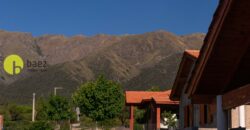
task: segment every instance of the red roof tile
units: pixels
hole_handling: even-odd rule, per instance
[[[155,92],[145,91],[127,91],[125,92],[126,98],[126,103],[129,104],[141,104],[142,102],[151,101],[149,100],[153,100],[157,103],[155,104],[176,104],[180,103],[177,101],[173,101],[169,99],[169,98],[171,91],[172,90],[168,90],[168,91]]]
[[[192,71],[193,65],[195,65],[195,63],[199,56],[200,52],[199,50],[185,50],[180,64],[179,67],[175,80],[175,81],[172,88],[172,92],[170,96],[171,99],[174,100],[180,100],[180,96],[183,88],[186,83],[188,80],[188,75],[193,72]]]
[[[198,50],[185,50],[184,54],[185,52],[186,54],[195,58],[198,58],[200,53],[200,51]]]

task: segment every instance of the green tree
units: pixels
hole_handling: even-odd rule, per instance
[[[123,92],[120,85],[117,83],[110,80],[107,80],[104,76],[100,75],[96,81],[91,81],[84,84],[80,86],[80,88],[73,94],[72,99],[73,97],[73,102],[78,106],[79,106],[82,113],[96,121],[102,121],[107,119],[111,119],[119,116],[120,112],[121,112],[124,105],[124,97]]]
[[[49,107],[48,103],[49,102],[44,99],[45,98],[40,98],[37,100],[36,107],[36,112],[37,110],[36,116],[36,120],[43,121],[48,120],[48,114],[47,113],[49,112],[47,112],[49,108],[47,107]]]
[[[65,98],[60,96],[50,96],[48,100],[49,101],[41,100],[39,103],[37,111],[37,118],[41,120],[48,120],[57,121],[68,120],[72,118],[73,116],[73,114],[70,102]]]

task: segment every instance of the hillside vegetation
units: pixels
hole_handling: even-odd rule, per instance
[[[0,103],[8,102],[31,103],[32,93],[36,92],[38,96],[47,96],[52,93],[54,87],[62,87],[65,89],[57,91],[59,94],[69,96],[79,85],[79,84],[87,81],[96,79],[97,75],[104,74],[107,78],[121,83],[125,90],[144,90],[154,86],[158,86],[162,89],[167,89],[171,88],[182,54],[185,49],[199,49],[201,46],[205,35],[197,33],[188,35],[180,36],[164,31],[159,31],[133,35],[118,35],[120,36],[101,34],[91,37],[80,35],[71,37],[67,37],[62,35],[47,35],[35,37],[28,33],[14,32],[0,31],[0,56],[6,56],[10,54],[17,54],[23,57],[24,60],[46,60],[48,64],[45,72],[30,72],[25,69],[20,75],[14,76],[7,75],[1,66],[0,71]]]

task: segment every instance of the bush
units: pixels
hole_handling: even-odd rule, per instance
[[[22,113],[23,109],[19,106],[16,105],[16,104],[12,104],[8,106],[8,110],[12,121],[18,121],[22,120],[23,116],[22,118]]]
[[[4,125],[4,130],[29,130],[29,128],[31,124],[29,121],[6,121]]]
[[[4,115],[4,121],[29,121],[31,120],[31,116],[32,110],[31,106],[19,105],[17,105],[13,103],[14,104],[9,104],[1,106],[0,107],[0,114],[3,115]]]
[[[147,114],[145,109],[139,109],[136,107],[134,111],[135,115],[135,120],[137,123],[141,123],[141,124],[146,122],[147,116],[146,118],[146,114]]]
[[[81,118],[81,127],[84,128],[90,128],[94,129],[97,125],[98,128],[101,128],[105,130],[108,129],[110,129],[117,126],[121,126],[121,121],[117,118],[113,119],[109,119],[102,121],[97,121],[97,122],[90,118],[84,115],[82,115]]]
[[[164,111],[161,115],[163,119],[165,118],[168,120],[163,122],[165,123],[163,124],[169,125],[167,126],[177,127],[177,119],[176,114],[174,114],[170,111]]]
[[[12,120],[11,119],[11,117],[6,105],[2,105],[4,106],[0,106],[0,115],[3,115],[4,119],[4,122]]]
[[[81,118],[80,117],[82,127],[95,127],[96,124],[95,121],[92,121],[94,120],[84,115],[82,115]]]
[[[59,96],[50,96],[48,100],[49,101],[43,100],[39,100],[37,107],[37,118],[38,120],[42,120],[47,121],[45,120],[55,121],[59,121],[68,120],[72,119],[72,118],[74,114],[72,110],[70,102],[66,98]]]
[[[122,126],[129,126],[129,120],[128,120],[130,117],[130,111],[129,113],[130,109],[129,111],[130,107],[125,106],[125,103],[122,111],[119,116],[119,120],[120,120]]]
[[[52,124],[48,123],[50,122],[42,121],[38,121],[33,123],[32,123],[30,127],[29,126],[29,130],[53,130],[53,128]]]
[[[4,126],[4,130],[53,130],[53,128],[52,124],[51,124],[48,122],[42,121],[38,121],[33,123],[29,121],[8,121],[6,122],[5,122]]]
[[[109,119],[102,121],[98,122],[98,126],[104,129],[104,130],[108,130],[112,128],[113,127],[118,126],[122,123],[118,120],[120,119]]]
[[[141,124],[135,123],[134,126],[134,130],[143,130],[143,124]]]

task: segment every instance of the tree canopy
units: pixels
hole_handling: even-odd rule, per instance
[[[58,96],[52,96],[47,100],[49,101],[42,100],[39,102],[38,109],[37,118],[40,120],[49,120],[58,121],[71,119],[73,116],[73,114],[71,106],[69,102],[66,98]]]
[[[88,82],[84,84],[82,84],[78,90],[74,93],[72,97],[73,99],[73,103],[75,103],[79,108],[80,106],[81,113],[82,113],[96,121],[102,121],[107,119],[111,119],[116,117],[119,116],[120,112],[121,112],[124,105],[124,97],[123,92],[120,85],[117,83],[110,80],[108,80],[102,75],[100,76],[99,76],[97,80]]]

